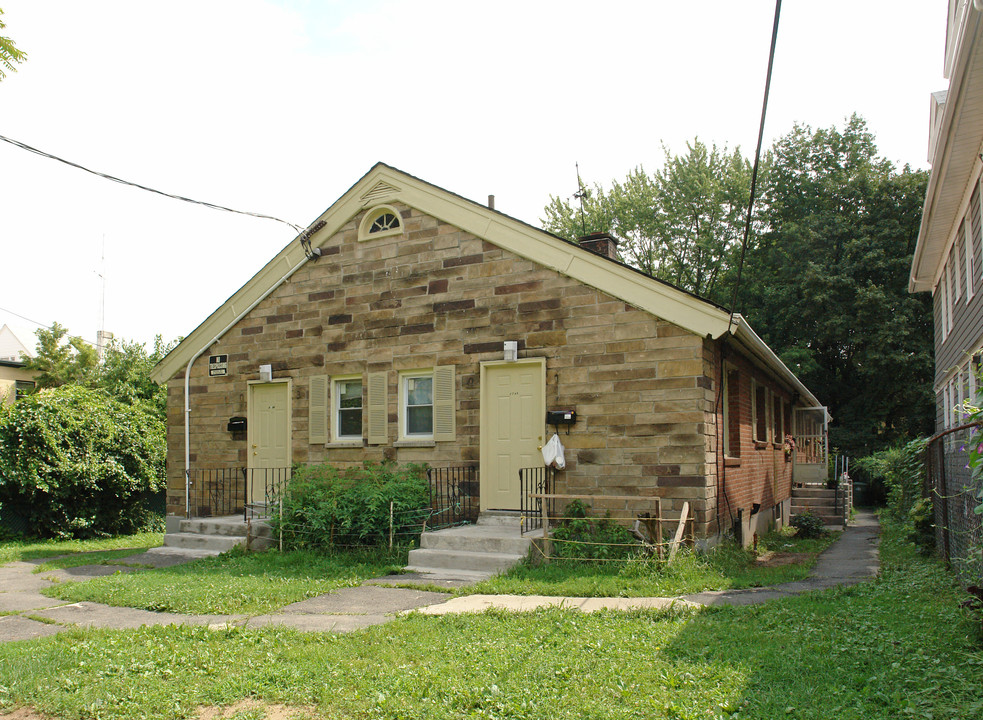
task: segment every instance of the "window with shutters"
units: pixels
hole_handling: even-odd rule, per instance
[[[768,442],[770,429],[770,419],[771,411],[769,405],[769,392],[766,386],[753,381],[752,408],[754,439],[757,442]]]
[[[739,458],[741,454],[740,396],[740,382],[738,369],[727,369],[724,374],[723,387],[723,416],[724,444],[725,456],[733,458]]]
[[[432,369],[403,372],[399,377],[399,440],[408,442],[421,441],[451,441],[455,439],[455,366],[439,366]]]
[[[332,379],[332,438],[336,441],[358,441],[362,440],[363,426],[362,422],[363,408],[363,384],[361,376],[337,377]]]
[[[773,432],[772,441],[777,444],[784,443],[784,399],[777,395],[773,395]]]

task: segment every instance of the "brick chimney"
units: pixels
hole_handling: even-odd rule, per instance
[[[581,247],[595,253],[611,259],[620,261],[617,249],[618,241],[608,233],[602,232],[595,232],[577,239]]]

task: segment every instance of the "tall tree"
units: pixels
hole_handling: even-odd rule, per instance
[[[697,139],[687,145],[686,155],[673,155],[665,147],[665,165],[654,174],[648,175],[641,166],[630,172],[624,182],[614,181],[607,192],[599,185],[583,190],[583,216],[580,207],[558,197],[551,197],[542,222],[547,230],[572,240],[588,232],[608,231],[621,240],[620,251],[625,261],[643,271],[701,296],[720,301],[723,297],[721,281],[733,265],[743,232],[744,214],[750,185],[750,167],[737,149],[731,152],[713,145],[709,147]]]
[[[92,387],[96,381],[98,372],[98,355],[95,348],[77,336],[69,336],[66,328],[56,322],[49,328],[41,328],[36,333],[38,340],[35,357],[25,357],[25,368],[37,372],[35,380],[39,389],[58,387],[68,384]]]
[[[933,426],[931,297],[907,294],[907,281],[928,174],[905,167],[900,171],[878,154],[874,138],[863,119],[854,114],[842,130],[799,125],[775,143],[766,160],[760,218],[765,228],[756,245],[749,249],[740,304],[759,333],[820,400],[829,405],[834,421],[830,433],[830,444],[853,455],[862,455],[901,439],[930,432]]]
[[[0,81],[6,77],[4,67],[9,71],[16,71],[14,64],[22,62],[27,58],[27,54],[17,48],[13,40],[7,37],[0,36]],[[3,30],[6,26],[2,19],[3,11],[4,10],[0,9],[0,30]]]

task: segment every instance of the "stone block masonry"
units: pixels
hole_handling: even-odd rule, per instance
[[[716,479],[711,439],[715,434],[713,350],[706,340],[555,271],[540,266],[409,207],[398,206],[409,234],[358,242],[358,216],[322,245],[322,259],[305,265],[207,352],[229,355],[229,376],[209,378],[206,359],[198,360],[192,371],[192,454],[199,467],[235,466],[248,457],[244,441],[225,430],[228,417],[247,414],[248,381],[258,379],[259,365],[272,364],[275,377],[292,379],[291,441],[293,462],[351,464],[385,459],[442,466],[478,463],[480,433],[479,370],[481,361],[501,359],[504,340],[518,340],[519,357],[546,357],[546,407],[577,409],[578,421],[562,439],[568,450],[559,492],[662,497],[668,510],[689,501],[697,519],[697,534],[710,532],[716,508]],[[310,380],[314,376],[363,375],[386,370],[388,379],[388,441],[381,445],[335,446],[309,443]],[[398,371],[455,365],[456,439],[425,447],[397,447]],[[184,513],[183,374],[169,381],[168,512]]]

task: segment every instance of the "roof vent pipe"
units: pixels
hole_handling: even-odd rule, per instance
[[[488,195],[488,200],[487,204],[488,208],[494,210],[495,208],[495,197],[492,193]]]

